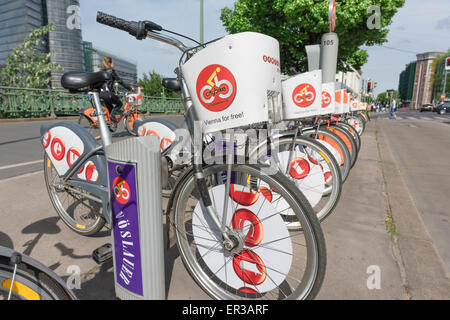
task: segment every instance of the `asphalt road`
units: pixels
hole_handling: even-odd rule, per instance
[[[450,238],[448,234],[448,198],[446,194],[450,188],[449,164],[441,159],[448,159],[450,150],[449,145],[450,125],[446,123],[448,118],[429,113],[410,112],[398,112],[398,120],[390,120],[386,114],[374,114],[362,138],[362,146],[358,159],[344,186],[340,201],[333,214],[322,223],[327,245],[327,274],[317,299],[448,299],[450,295],[450,280],[448,276],[448,257]],[[39,141],[39,128],[42,122],[0,123],[0,203],[0,245],[7,246],[31,256],[48,266],[64,279],[68,279],[70,267],[76,266],[80,269],[82,284],[75,292],[82,299],[114,299],[114,278],[111,262],[98,266],[91,258],[92,251],[110,240],[109,232],[105,229],[93,237],[82,237],[69,230],[57,216],[51,204],[46,190],[41,167],[42,150]],[[166,250],[166,277],[167,299],[189,300],[209,298],[193,281],[184,267],[176,246]],[[386,194],[393,199],[391,209],[400,231],[398,242],[386,230]],[[368,284],[373,268],[381,272],[381,286],[376,288],[369,288]],[[388,175],[383,163],[390,163],[395,169]],[[183,118],[170,116],[169,120],[180,123]],[[415,246],[399,246],[403,240]],[[447,267],[440,268],[442,259],[446,261]],[[119,134],[113,139],[121,139],[125,135]],[[413,222],[416,229],[411,229],[408,224]],[[407,234],[410,228],[415,234]],[[392,162],[387,156],[392,153]],[[396,205],[395,200],[400,200],[400,204]]]

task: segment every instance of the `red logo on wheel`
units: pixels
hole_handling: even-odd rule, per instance
[[[64,144],[60,138],[56,137],[55,137],[52,142],[51,147],[51,151],[52,155],[55,160],[60,161],[64,158],[65,152],[65,148]]]
[[[249,284],[254,285],[260,285],[266,280],[267,276],[266,266],[260,257],[254,252],[250,250],[243,250],[240,254],[236,255],[233,259],[233,268],[236,274],[240,279]],[[250,267],[253,270],[249,270]]]
[[[310,84],[305,83],[297,86],[294,90],[292,96],[293,102],[298,106],[302,108],[305,108],[311,106],[314,102],[316,98],[316,91],[314,87]]]
[[[236,95],[237,88],[235,79],[230,70],[221,65],[215,64],[206,67],[201,71],[197,79],[196,88],[197,95],[202,105],[208,110],[214,112],[222,111],[228,108],[232,103]]]
[[[49,131],[47,131],[43,137],[43,140],[42,141],[44,149],[45,149],[50,145],[51,137],[51,132]]]
[[[322,108],[326,108],[330,106],[332,99],[331,101],[331,97],[330,93],[326,92],[327,91],[322,91]]]
[[[119,177],[116,177],[113,182],[113,189],[115,197],[118,202],[122,204],[126,204],[129,201],[131,194],[130,188],[127,182],[123,179]]]
[[[298,180],[303,179],[308,175],[310,171],[310,167],[309,162],[302,158],[297,158],[291,163],[289,173],[293,178]]]
[[[246,206],[250,206],[254,204],[258,199],[260,194],[257,192],[253,193],[251,189],[249,192],[242,191],[236,190],[235,189],[233,184],[231,184],[230,187],[230,196],[233,200],[241,205]]]
[[[239,229],[246,233],[245,242],[246,245],[252,247],[256,246],[261,243],[264,235],[263,226],[260,220],[254,213],[249,210],[245,209],[240,209],[235,212],[232,218],[232,225],[233,229]],[[247,226],[249,222],[250,226]]]

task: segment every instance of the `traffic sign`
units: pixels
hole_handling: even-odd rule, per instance
[[[330,32],[334,32],[336,25],[336,4],[335,0],[330,0],[329,7],[329,22]]]
[[[446,98],[446,94],[442,94],[441,97],[441,101],[445,100]]]

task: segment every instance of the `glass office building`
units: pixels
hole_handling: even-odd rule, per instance
[[[43,26],[45,22],[44,15],[44,7],[45,1],[39,0],[0,0],[0,65],[5,65],[7,57],[24,39],[26,35],[35,29]],[[45,46],[40,50],[46,51]]]
[[[46,8],[47,22],[55,25],[55,30],[49,33],[49,49],[52,55],[51,61],[62,66],[64,70],[52,72],[52,87],[56,88],[60,87],[60,80],[63,73],[70,71],[79,71],[84,70],[83,46],[82,39],[81,26],[73,25],[73,19],[74,11],[68,10],[72,6],[79,6],[79,0],[46,0]]]
[[[41,48],[42,52],[51,52],[51,62],[57,63],[63,67],[63,71],[55,71],[51,73],[51,86],[55,88],[60,88],[60,79],[63,72],[84,70],[84,60],[81,27],[70,23],[73,17],[76,12],[69,9],[79,5],[79,0],[0,0],[0,65],[5,64],[7,56],[22,42],[27,34],[35,29],[51,23],[55,25],[55,30],[50,32],[46,39],[47,45]]]

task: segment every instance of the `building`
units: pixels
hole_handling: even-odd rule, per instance
[[[336,76],[336,90],[345,89],[352,94],[353,99],[361,100],[361,78],[362,74],[360,70],[357,70],[351,67],[351,71],[343,73],[342,71],[339,71]]]
[[[405,70],[400,74],[398,91],[404,107],[410,107],[412,103],[414,86],[415,80],[416,69],[417,63],[412,61],[411,63],[407,64]]]
[[[435,102],[439,102],[441,99],[441,95],[444,93],[446,94],[447,100],[450,98],[450,71],[447,71],[447,76],[445,76],[445,66],[446,58],[450,57],[450,52],[435,60],[434,65],[433,85],[432,92],[432,96]],[[444,81],[448,82],[444,86]],[[445,87],[446,92],[443,91]]]
[[[13,49],[20,45],[25,38],[26,35],[35,29],[41,27],[45,24],[44,13],[44,9],[41,0],[0,0],[0,64],[5,65],[7,56],[11,53]],[[42,49],[43,53],[47,49],[43,47]]]
[[[416,69],[414,81],[414,86],[411,104],[409,108],[416,109],[420,109],[422,105],[433,102],[433,97],[432,93],[433,89],[433,76],[434,72],[433,67],[433,60],[445,53],[439,52],[425,52],[427,53],[418,54],[417,56]]]
[[[100,71],[102,66],[102,62],[103,58],[108,56],[112,58],[114,62],[114,68],[117,73],[122,80],[131,86],[137,88],[137,64],[124,59],[100,49],[93,47],[91,48],[92,55],[92,71],[95,72]],[[85,49],[85,53],[87,50],[89,55],[89,49]],[[84,46],[87,48],[89,43]]]
[[[69,8],[79,7],[79,0],[0,0],[0,64],[4,64],[8,55],[23,41],[28,33],[35,29],[51,23],[55,25],[55,30],[50,32],[46,40],[46,45],[41,48],[42,52],[51,52],[50,62],[60,64],[64,70],[51,72],[51,84],[53,88],[60,88],[60,79],[63,72],[72,71],[84,70],[84,63],[81,30],[81,26],[76,26],[72,27],[68,22],[71,17],[74,13]]]

